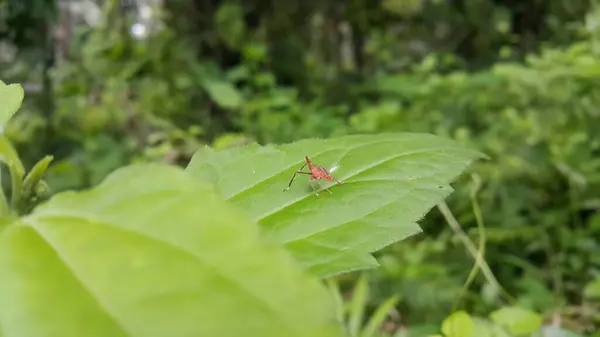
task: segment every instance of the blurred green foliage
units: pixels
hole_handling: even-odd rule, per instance
[[[586,42],[561,51],[543,51],[539,57],[530,57],[524,65],[500,64],[488,70],[471,74],[457,72],[442,76],[436,74],[387,76],[377,82],[384,97],[378,108],[370,107],[352,117],[349,123],[362,132],[399,130],[428,131],[444,134],[477,146],[490,156],[490,161],[476,164],[475,169],[485,183],[479,197],[485,219],[489,246],[487,252],[488,260],[504,284],[511,284],[512,291],[539,292],[548,296],[531,296],[521,299],[538,310],[546,310],[556,305],[581,301],[581,286],[598,274],[600,250],[597,240],[597,214],[600,184],[600,132],[599,104],[600,64]],[[463,225],[474,228],[467,188],[461,188],[451,199],[451,206]],[[448,248],[436,240],[427,254],[445,254]],[[432,218],[425,228],[437,233],[440,221]],[[429,274],[427,278],[436,284],[441,278]],[[399,267],[406,273],[405,264],[400,262]],[[448,273],[447,265],[438,272]],[[453,290],[443,286],[451,295]],[[445,301],[438,295],[437,300]]]
[[[583,0],[517,1],[511,0],[420,0],[236,1],[168,1],[156,20],[162,24],[143,39],[129,33],[135,18],[124,11],[119,1],[108,1],[96,26],[78,25],[66,43],[51,43],[48,31],[63,19],[54,0],[27,0],[8,3],[6,44],[15,50],[11,63],[2,69],[1,80],[39,83],[43,89],[37,95],[27,95],[24,106],[6,131],[29,167],[46,153],[56,157],[46,179],[54,191],[92,186],[114,169],[132,161],[162,160],[183,164],[201,143],[223,148],[255,141],[266,143],[362,132],[426,131],[449,136],[486,152],[491,158],[473,167],[484,183],[479,196],[488,235],[486,258],[496,276],[521,305],[551,317],[559,314],[563,325],[579,333],[600,330],[600,244],[600,44],[600,12],[595,2]],[[382,267],[372,272],[372,309],[393,295],[399,296],[398,306],[403,318],[396,325],[441,324],[468,274],[472,260],[439,215],[433,211],[422,223],[426,234],[381,252]],[[469,313],[487,313],[505,304],[480,277],[464,304]],[[466,180],[461,186],[448,202],[460,223],[476,242],[477,234]]]

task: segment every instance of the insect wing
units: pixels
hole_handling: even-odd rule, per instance
[[[328,171],[330,174],[337,170],[337,168],[338,170],[340,166],[339,164],[335,164],[335,165],[328,170]]]

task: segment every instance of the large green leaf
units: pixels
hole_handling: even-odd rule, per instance
[[[181,170],[163,165],[130,166],[113,173],[99,187],[84,192],[59,194],[27,216],[1,231],[0,238],[0,322],[5,337],[107,337],[130,336],[140,337],[257,336],[339,336],[339,327],[334,323],[333,308],[327,292],[318,280],[306,275],[293,259],[278,245],[267,243],[258,236],[259,229],[232,209],[210,190]]]
[[[258,222],[270,237],[286,246],[306,268],[322,276],[363,268],[376,266],[377,262],[370,253],[420,231],[417,221],[453,190],[448,184],[479,154],[447,139],[427,134],[385,134],[348,136],[327,140],[311,139],[285,145],[261,147],[256,145],[219,152],[207,147],[200,150],[193,157],[187,169],[193,175],[216,186],[222,195],[244,210],[254,221]],[[306,176],[301,176],[288,192],[282,192],[295,170],[301,166],[305,155],[310,156],[315,163],[327,166],[339,163],[340,167],[334,174],[338,179],[346,180],[345,184],[331,187],[332,195],[325,192],[316,197],[306,181]]]
[[[20,84],[14,84],[6,85],[4,82],[0,81],[0,134],[2,134],[4,129],[5,124],[10,120],[20,107],[24,97],[24,91]]]

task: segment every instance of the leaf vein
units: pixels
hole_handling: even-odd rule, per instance
[[[224,197],[229,200],[237,196],[242,193],[246,192],[253,189],[261,184],[274,177],[282,173],[283,171],[288,170],[304,162],[303,160],[296,162],[289,166],[250,185],[235,192],[229,196]],[[348,149],[338,157],[338,162],[350,151],[354,149],[375,144],[389,142],[398,142],[398,140],[378,140],[376,141],[362,143]],[[310,155],[315,157],[327,152],[339,150],[343,149],[345,147],[339,146],[326,149],[322,151],[314,153]],[[235,161],[239,161],[244,158],[240,158]],[[410,140],[408,139],[402,139],[405,140]]]
[[[98,308],[123,331],[124,335],[136,336],[128,330],[123,322],[119,321],[116,314],[114,314],[115,309],[112,309],[97,296],[93,292],[86,284],[76,271],[76,269],[65,256],[61,249],[55,245],[53,245],[50,239],[46,235],[43,229],[38,226],[33,222],[27,221],[23,218],[23,222],[36,230],[38,234],[46,243],[49,247],[55,251],[59,259],[62,260],[67,270],[71,273],[73,277],[97,304]]]
[[[379,161],[374,162],[374,164],[363,167],[350,173],[341,179],[346,180],[353,177],[357,175],[365,172],[377,166],[404,156],[420,153],[424,153],[438,150],[447,149],[446,147],[434,147],[436,148],[431,148],[415,150],[393,155],[393,156],[386,157]],[[312,196],[312,194],[308,193],[298,198],[291,201],[292,202],[285,203],[279,207],[274,209],[271,211],[261,215],[259,215],[253,220],[256,221],[260,221],[260,220],[278,213],[295,204],[307,198]]]
[[[103,221],[102,219],[90,218],[88,214],[79,213],[64,209],[58,210],[53,209],[52,212],[47,211],[43,213],[43,217],[52,218],[75,218],[90,223],[94,223],[101,224],[119,231],[126,232],[144,237],[155,242],[168,246],[175,250],[194,257],[198,261],[214,272],[225,280],[229,282],[243,294],[276,316],[280,317],[282,322],[289,326],[291,330],[296,332],[297,336],[302,336],[301,328],[290,323],[281,315],[281,311],[274,307],[268,302],[256,295],[250,290],[244,287],[240,282],[223,270],[217,265],[188,250],[184,247],[178,244],[144,232],[130,228],[124,228],[113,224],[108,221]],[[171,199],[171,205],[181,204],[181,200],[176,200],[185,198],[189,196],[187,195]],[[37,229],[34,222],[27,222],[33,227]]]

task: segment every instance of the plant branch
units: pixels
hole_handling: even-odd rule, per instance
[[[448,224],[475,260],[475,264],[469,275],[469,277],[461,293],[462,294],[467,288],[479,269],[481,269],[482,273],[491,286],[509,302],[514,302],[516,301],[501,285],[495,277],[488,265],[483,258],[485,250],[485,231],[480,209],[478,203],[474,201],[473,206],[478,226],[480,233],[479,250],[463,230],[460,224],[453,215],[446,203],[443,201],[437,205],[437,206]],[[476,200],[475,195],[476,192],[471,194],[472,200]]]

